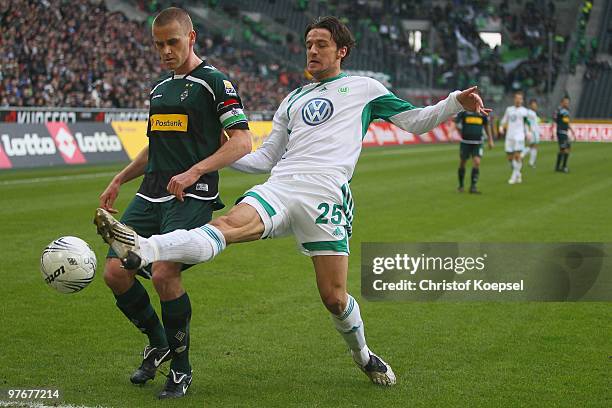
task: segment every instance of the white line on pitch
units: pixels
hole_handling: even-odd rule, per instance
[[[83,174],[60,176],[54,176],[44,177],[30,178],[10,180],[0,181],[0,186],[11,185],[33,184],[38,183],[48,182],[69,181],[85,179],[91,179],[105,177],[110,177],[114,176],[118,172],[103,172],[99,173]]]

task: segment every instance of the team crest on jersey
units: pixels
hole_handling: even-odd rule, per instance
[[[192,83],[189,83],[185,85],[185,89],[181,95],[180,96],[180,100],[181,102],[185,100],[188,96],[189,95],[189,91],[193,85]]]
[[[313,98],[304,105],[302,109],[302,117],[305,123],[311,126],[319,125],[327,121],[332,115],[334,110],[333,105],[331,101],[325,98]]]
[[[223,80],[224,85],[226,94],[232,96],[237,96],[236,90],[234,88],[231,82],[227,80]]]
[[[345,87],[347,86],[338,88],[338,93],[341,94],[348,94],[349,90],[349,87]]]

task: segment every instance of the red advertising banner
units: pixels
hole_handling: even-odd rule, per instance
[[[375,122],[371,123],[363,140],[363,147],[395,145],[427,144],[446,142],[460,139],[459,135],[452,121],[447,121],[430,131],[426,133],[419,135],[408,132],[399,128],[393,124],[388,122]]]
[[[572,123],[570,127],[574,130],[575,136],[575,141],[586,142],[612,142],[612,123]],[[540,130],[541,140],[557,140],[552,136],[553,128],[553,124],[540,124]]]
[[[0,146],[0,169],[5,169],[12,168],[12,164],[11,162],[4,151],[1,145]]]
[[[461,138],[455,126],[451,121],[447,121],[430,131],[426,133],[419,135],[407,132],[388,122],[374,122],[370,124],[368,131],[363,140],[363,147],[438,143],[442,142],[459,141]],[[612,123],[573,123],[571,126],[575,133],[575,141],[580,142],[612,142]],[[553,124],[540,124],[540,138],[544,141],[552,141],[557,139],[552,137]]]
[[[61,122],[48,122],[46,125],[52,138],[53,138],[58,149],[62,157],[67,164],[81,164],[86,163],[85,158],[79,148],[74,137],[65,123]]]

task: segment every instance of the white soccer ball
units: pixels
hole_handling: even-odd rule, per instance
[[[41,256],[40,267],[41,273],[47,285],[62,293],[75,293],[85,288],[94,278],[97,261],[95,254],[90,248],[86,242],[79,238],[71,236],[65,236],[52,241],[44,250]]]

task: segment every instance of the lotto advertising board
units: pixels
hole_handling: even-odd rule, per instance
[[[98,123],[80,123],[68,124],[64,122],[51,122],[44,124],[0,124],[0,169],[40,167],[44,166],[65,165],[128,161],[128,157],[121,141],[111,125]]]
[[[110,123],[90,122],[0,123],[0,169],[40,167],[46,166],[129,161],[134,159],[147,143],[146,133],[147,121],[124,120]],[[445,143],[460,140],[459,134],[452,121],[447,121],[425,134],[414,134],[403,130],[390,123],[382,121],[371,123],[363,140],[363,147]],[[612,142],[612,123],[573,123],[573,127],[577,142]],[[250,125],[253,136],[253,150],[261,145],[271,130],[272,121],[254,121]],[[541,141],[554,141],[552,124],[540,124]]]

